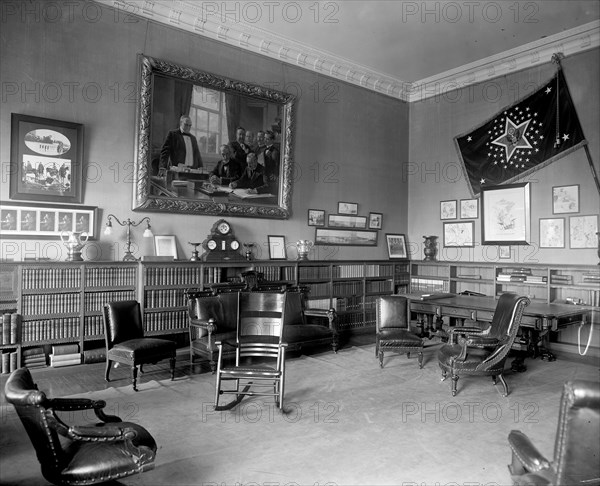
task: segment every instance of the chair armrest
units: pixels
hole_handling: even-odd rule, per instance
[[[221,341],[216,341],[215,344],[217,347],[228,346],[235,348],[239,347],[237,346],[239,345],[235,342],[234,342],[227,340],[219,340]]]
[[[326,309],[311,308],[307,308],[303,311],[305,316],[310,317],[314,317],[323,319],[327,319],[328,325],[329,328],[334,331],[337,331],[337,314],[334,308]]]
[[[464,326],[452,328],[450,330],[449,344],[453,344],[458,341],[455,341],[455,335],[474,335],[481,334],[482,330],[478,327]]]
[[[203,329],[208,331],[209,335],[214,333],[217,329],[217,325],[215,319],[211,318],[207,320],[202,320],[195,318],[190,318],[190,327],[195,327]]]
[[[122,421],[120,417],[113,415],[106,415],[103,410],[107,403],[103,400],[94,400],[82,398],[75,398],[71,399],[61,398],[48,399],[49,404],[48,407],[55,411],[73,411],[93,409],[97,417],[104,422],[120,422]]]
[[[512,463],[510,469],[513,474],[521,474],[525,472],[539,472],[551,468],[550,462],[540,453],[527,436],[519,430],[512,430],[509,434],[508,439],[509,445],[512,451]]]
[[[54,414],[53,411],[47,411],[46,415],[49,426],[55,429],[59,434],[72,440],[81,441],[95,441],[110,442],[130,440],[137,436],[136,430],[125,424],[103,424],[99,426],[89,425],[67,425]]]

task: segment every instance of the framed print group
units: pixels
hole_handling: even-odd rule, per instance
[[[14,165],[10,173],[10,198],[14,200],[31,200],[64,203],[82,203],[82,165],[83,143],[83,125],[69,122],[17,114],[13,113],[11,117],[11,161]]]
[[[570,248],[573,249],[598,248],[598,215],[583,215],[581,216],[571,216],[569,219],[569,234]]]
[[[482,235],[482,245],[525,245],[530,243],[530,192],[529,183],[519,183],[482,188],[481,195]]]

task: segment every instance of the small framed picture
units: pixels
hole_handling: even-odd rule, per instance
[[[478,199],[465,199],[460,201],[460,219],[474,219],[478,218],[478,210],[479,206],[478,203]]]
[[[457,219],[457,200],[449,200],[447,201],[440,201],[440,219],[442,220]]]
[[[579,185],[569,185],[567,186],[556,186],[552,188],[552,194],[553,214],[558,214],[575,213],[579,212]]]
[[[383,214],[381,213],[370,212],[369,215],[369,229],[382,229]]]
[[[443,242],[444,247],[474,247],[474,221],[469,221],[467,222],[462,222],[444,223]]]
[[[344,202],[338,202],[338,212],[339,214],[350,215],[357,215],[358,213],[358,204],[356,203]]]
[[[390,259],[407,259],[408,257],[405,234],[386,234],[386,238],[388,253]]]
[[[308,226],[325,226],[325,211],[318,209],[308,209]]]
[[[174,235],[154,235],[155,256],[170,256],[177,260],[177,253],[176,240]]]
[[[584,215],[582,216],[571,216],[569,219],[569,233],[570,249],[581,249],[590,248],[594,249],[598,247],[598,215]]]
[[[565,218],[541,218],[539,221],[539,234],[540,248],[565,248]]]
[[[511,257],[511,249],[510,245],[502,245],[498,246],[498,255],[500,259],[510,259]]]
[[[268,244],[269,256],[270,260],[286,260],[287,258],[285,243],[285,236],[275,235],[268,235]]]
[[[365,229],[367,224],[367,218],[364,216],[356,216],[333,214],[328,215],[328,226],[331,227],[350,228]]]

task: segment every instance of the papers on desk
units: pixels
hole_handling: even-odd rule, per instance
[[[455,295],[457,294],[450,293],[433,293],[429,294],[421,294],[419,300],[431,300],[457,296]]]
[[[267,193],[266,194],[250,193],[248,189],[236,189],[232,191],[234,196],[245,199],[250,198],[259,198],[274,197],[273,194]]]
[[[219,196],[226,196],[234,191],[229,186],[221,185],[215,185],[209,182],[205,182],[197,189],[201,192],[210,196],[216,197]]]

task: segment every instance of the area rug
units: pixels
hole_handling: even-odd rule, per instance
[[[213,410],[215,376],[208,373],[186,375],[175,380],[141,381],[138,394],[128,386],[79,395],[108,401],[106,411],[146,427],[156,439],[159,447],[155,470],[123,480],[126,485],[321,485],[358,485],[511,484],[507,466],[511,458],[506,436],[513,429],[520,429],[529,435],[543,454],[552,459],[560,394],[565,381],[573,379],[598,379],[596,367],[564,361],[549,363],[528,359],[528,372],[518,374],[506,372],[511,394],[505,398],[501,396],[502,385],[494,386],[489,378],[467,377],[459,379],[457,397],[451,397],[449,380],[441,383],[435,347],[426,349],[424,368],[419,370],[416,358],[393,354],[386,356],[384,369],[379,368],[373,345],[289,359],[286,371],[286,413],[282,414],[271,399],[247,398],[232,411],[217,412]],[[34,453],[12,408],[3,403],[0,480],[2,484],[42,484]],[[23,477],[23,471],[16,475],[14,469],[28,463],[27,478],[11,483],[11,477]],[[76,421],[91,418],[71,415],[67,418]]]

